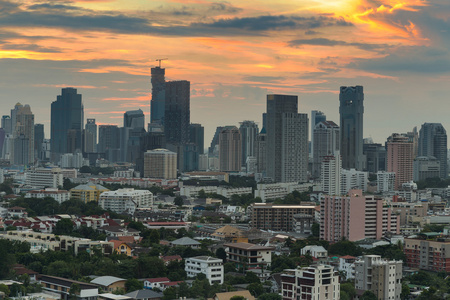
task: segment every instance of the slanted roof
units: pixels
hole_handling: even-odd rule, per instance
[[[106,286],[105,287],[117,282],[122,281],[126,281],[126,279],[124,279],[112,276],[101,276],[92,280],[91,283],[94,284],[102,286]]]
[[[166,277],[163,277],[159,278],[153,278],[147,279],[145,280],[151,283],[162,282],[170,282],[170,279]]]
[[[228,300],[234,296],[242,296],[246,299],[251,300],[255,300],[255,297],[252,296],[248,290],[244,290],[246,291],[239,291],[220,293],[216,293],[213,299],[224,300]]]
[[[274,247],[270,247],[262,246],[254,244],[242,242],[238,243],[230,243],[224,244],[225,247],[238,248],[238,249],[249,250],[274,250]]]
[[[145,289],[143,290],[137,290],[126,294],[123,296],[127,296],[130,297],[134,299],[147,299],[162,298],[164,294],[153,291],[151,290]]]
[[[176,245],[184,246],[197,245],[201,245],[201,243],[192,239],[188,237],[184,237],[182,238],[181,238],[171,242],[171,244]]]

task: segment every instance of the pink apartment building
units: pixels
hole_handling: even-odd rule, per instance
[[[395,172],[395,188],[399,189],[403,183],[409,182],[413,180],[413,172],[414,150],[413,144],[408,137],[400,134],[394,133],[388,138],[386,155],[387,157],[387,172]]]
[[[382,198],[376,198],[372,195],[363,195],[362,190],[350,190],[346,196],[336,196],[326,195],[322,197],[320,207],[321,218],[320,231],[320,238],[332,242],[338,242],[344,238],[351,241],[355,241],[367,238],[381,239],[386,232],[390,232],[399,233],[399,229],[397,215],[393,213],[392,209],[385,204]]]

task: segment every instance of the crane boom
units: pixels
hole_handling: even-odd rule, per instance
[[[159,68],[161,68],[161,61],[164,60],[168,60],[168,58],[162,58],[154,60],[159,62]]]

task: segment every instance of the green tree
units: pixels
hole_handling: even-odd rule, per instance
[[[217,249],[215,255],[216,253],[216,257],[223,260],[224,263],[226,263],[227,255],[225,249],[222,247],[221,247]]]
[[[312,236],[317,237],[319,237],[320,233],[320,224],[318,223],[313,223],[312,227],[311,225],[311,230]]]
[[[163,292],[163,300],[169,300],[176,299],[177,297],[177,289],[174,287],[168,287],[170,288],[166,288]]]
[[[258,300],[282,300],[282,298],[279,294],[275,293],[265,293],[258,297]]]
[[[255,283],[250,283],[247,287],[248,291],[256,298],[264,293],[264,288],[262,284],[254,282]]]
[[[360,256],[363,254],[362,249],[363,248],[359,247],[356,243],[350,241],[344,240],[339,242],[338,242],[329,246],[328,250],[329,254],[334,255],[339,255],[344,256],[342,255]]]
[[[57,222],[53,231],[54,234],[57,235],[71,235],[74,229],[74,225],[71,219],[66,218],[62,218],[64,219],[61,219]]]
[[[354,286],[352,283],[346,282],[347,283],[342,283],[340,286],[341,296],[343,292],[344,293],[350,298],[347,299],[353,299],[356,295],[356,291]]]
[[[402,300],[406,300],[409,299],[410,293],[410,289],[407,284],[403,282],[402,285],[401,295],[400,296]]]
[[[138,280],[134,278],[129,278],[131,279],[127,279],[127,280],[125,283],[125,288],[127,292],[128,293],[137,290],[143,289],[143,283]]]
[[[70,287],[69,292],[69,296],[71,300],[75,300],[77,299],[77,295],[80,293],[81,289],[80,285],[77,283],[73,283]]]
[[[10,294],[10,291],[7,285],[3,284],[0,284],[0,292],[6,293],[5,294],[5,295],[7,298]]]
[[[364,292],[361,297],[360,300],[378,300],[377,297],[372,291],[368,290]]]
[[[177,196],[176,198],[175,196],[174,203],[174,204],[180,207],[183,206],[184,202],[183,198],[179,196]]]
[[[246,298],[242,296],[236,295],[234,296],[233,296],[229,299],[232,300],[246,300]]]

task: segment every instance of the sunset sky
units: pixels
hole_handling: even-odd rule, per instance
[[[63,87],[75,87],[83,96],[85,118],[95,118],[99,124],[122,124],[123,111],[141,108],[149,119],[151,93],[150,68],[157,65],[156,58],[169,58],[161,63],[166,70],[166,80],[189,80],[191,84],[191,122],[205,125],[205,146],[209,145],[216,126],[235,125],[244,120],[253,120],[261,124],[261,115],[265,110],[265,97],[268,92],[299,95],[299,111],[308,114],[315,109],[323,111],[329,119],[339,123],[339,108],[338,93],[340,85],[363,85],[365,94],[364,136],[382,144],[392,132],[405,132],[425,122],[440,122],[450,131],[450,0],[263,0],[216,1],[202,0],[106,0],[62,1],[0,0],[0,93],[1,115],[9,114],[15,103],[30,104],[37,123],[44,123],[49,139],[50,106]]]

